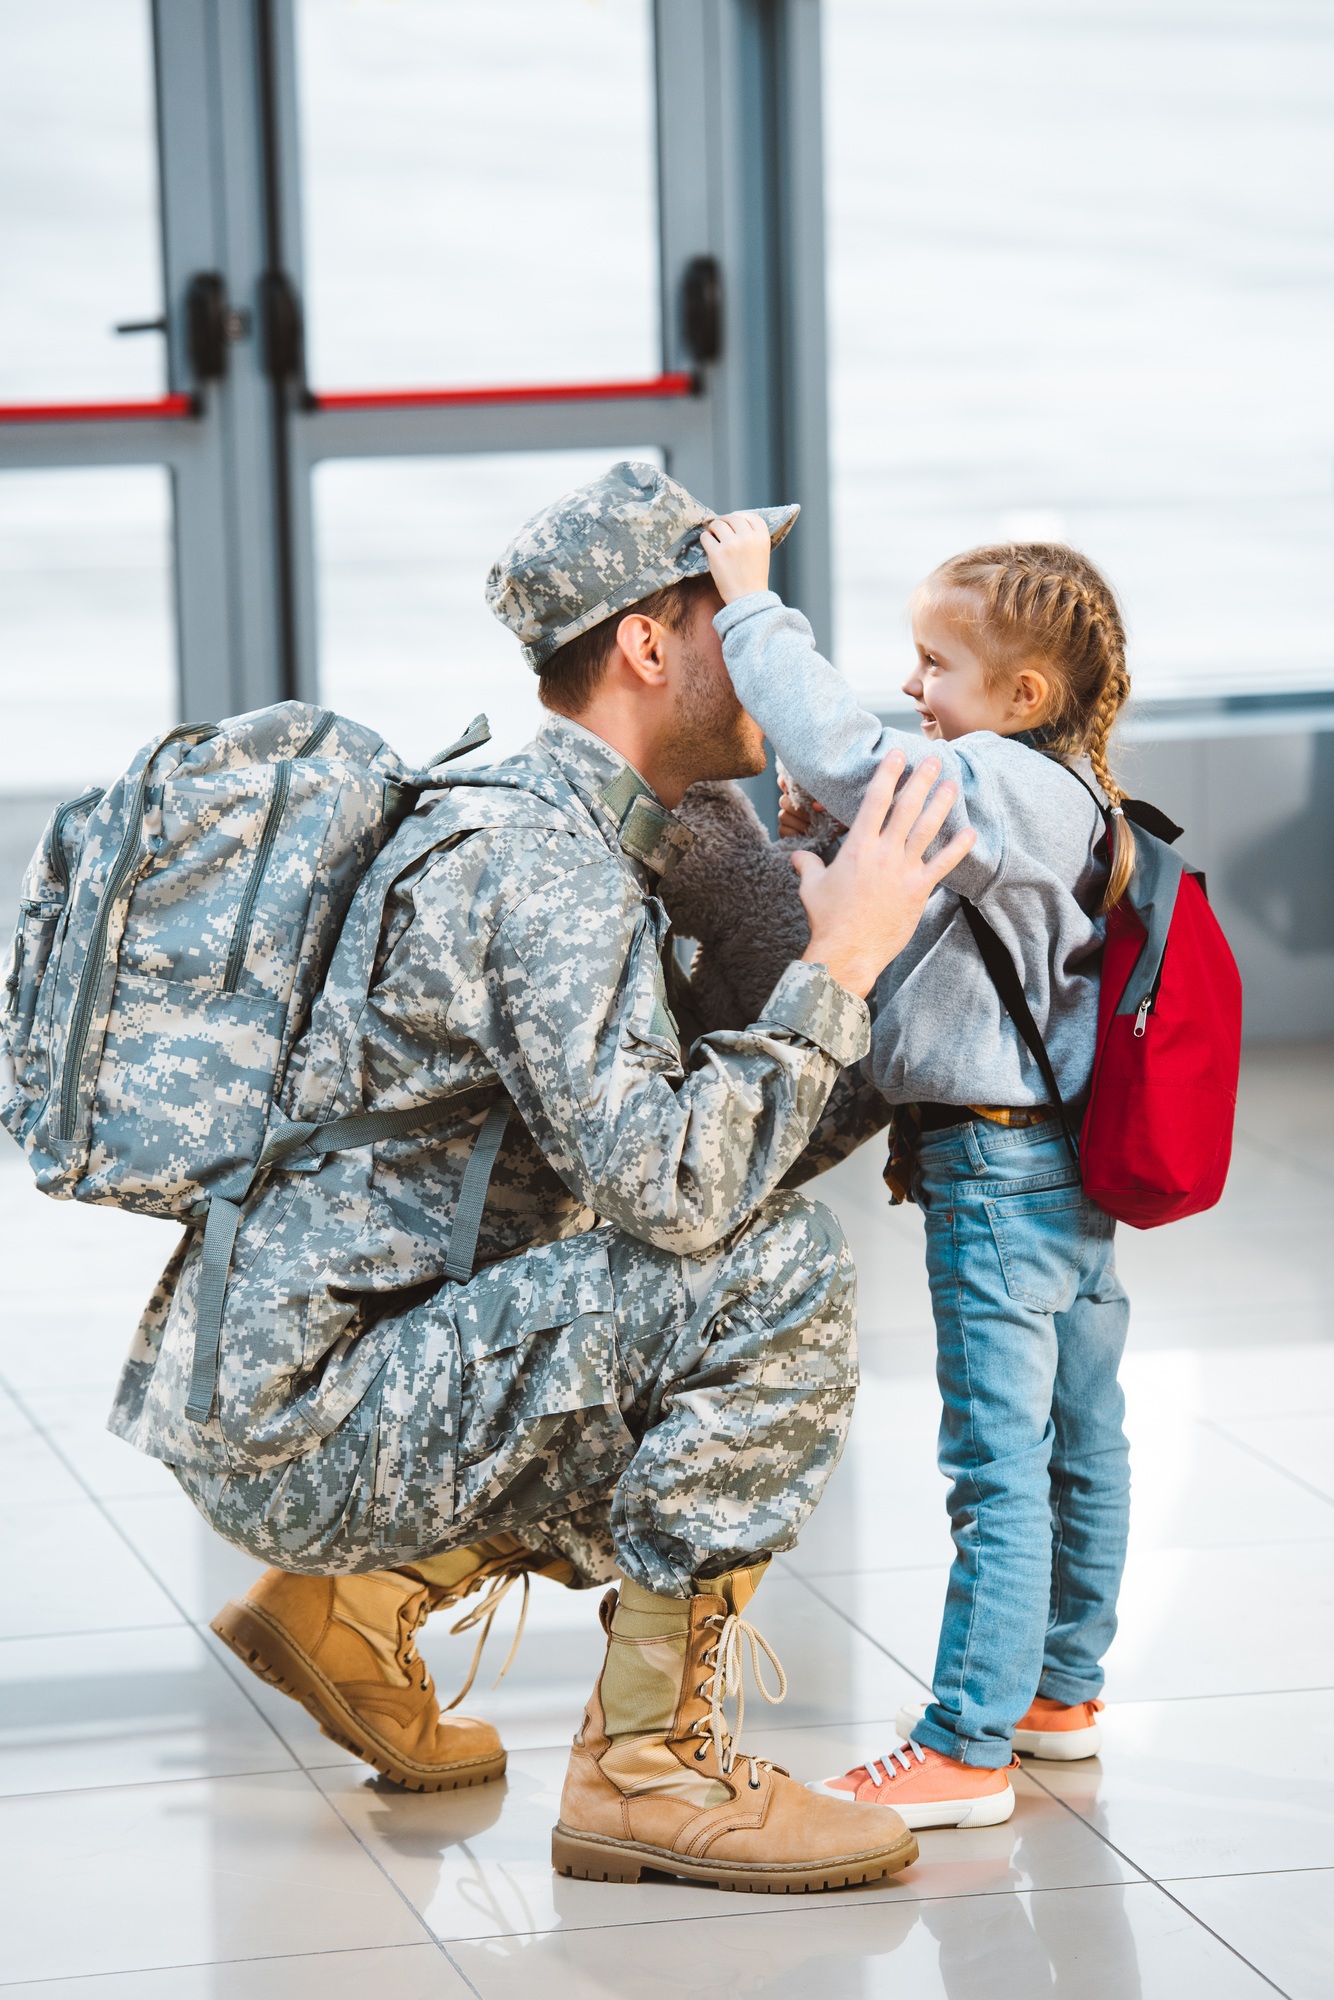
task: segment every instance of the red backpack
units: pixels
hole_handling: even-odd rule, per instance
[[[1230,1160],[1240,1056],[1242,987],[1235,960],[1207,899],[1203,874],[1174,855],[1169,844],[1182,831],[1155,808],[1128,799],[1122,808],[1136,826],[1136,859],[1131,884],[1108,915],[1102,966],[1096,1046],[1089,1099],[1078,1139],[1013,962],[1000,938],[969,902],[962,905],[993,983],[1044,1077],[1089,1198],[1109,1215],[1141,1228],[1154,1227],[1213,1207],[1222,1193]]]

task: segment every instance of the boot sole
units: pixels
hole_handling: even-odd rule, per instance
[[[230,1601],[210,1624],[213,1632],[252,1672],[302,1705],[326,1737],[404,1788],[420,1792],[450,1791],[487,1783],[505,1776],[507,1753],[441,1766],[426,1765],[406,1758],[372,1732],[343,1700],[336,1687],[292,1641],[282,1627],[257,1606],[241,1601]]]
[[[583,1880],[636,1883],[648,1872],[673,1876],[725,1890],[778,1894],[812,1893],[878,1882],[912,1864],[918,1857],[918,1844],[910,1834],[890,1848],[857,1855],[832,1858],[817,1865],[781,1867],[757,1863],[726,1863],[698,1860],[650,1845],[577,1833],[558,1823],[552,1834],[552,1864],[558,1874]]]

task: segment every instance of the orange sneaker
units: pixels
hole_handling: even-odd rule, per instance
[[[1008,1768],[992,1769],[966,1766],[909,1738],[892,1751],[837,1777],[813,1784],[808,1788],[816,1794],[852,1803],[891,1805],[911,1830],[938,1827],[975,1828],[999,1824],[1011,1818],[1016,1803]]]
[[[1013,1747],[1018,1754],[1050,1761],[1074,1761],[1095,1756],[1100,1749],[1100,1730],[1094,1718],[1106,1705],[1099,1699],[1072,1705],[1064,1705],[1038,1696],[1013,1732]],[[929,1703],[925,1701],[900,1708],[894,1723],[901,1736],[908,1738],[926,1713]]]
[[[1020,1754],[1053,1761],[1073,1761],[1096,1756],[1100,1747],[1100,1729],[1095,1718],[1105,1705],[1101,1699],[1066,1706],[1038,1695],[1014,1731],[1013,1746]]]

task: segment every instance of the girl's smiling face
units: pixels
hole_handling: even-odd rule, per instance
[[[902,687],[918,711],[924,735],[933,740],[951,741],[975,731],[991,731],[1005,736],[1036,725],[1048,701],[1049,685],[1046,676],[1029,664],[1016,671],[994,670],[976,650],[966,613],[955,592],[954,604],[920,593],[913,605],[912,624],[918,663]]]

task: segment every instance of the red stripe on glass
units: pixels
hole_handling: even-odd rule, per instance
[[[32,423],[169,418],[186,418],[196,413],[192,397],[185,394],[174,394],[152,399],[92,402],[0,404],[0,423]]]
[[[548,385],[528,385],[450,389],[423,388],[384,390],[318,391],[311,395],[311,406],[322,411],[371,409],[453,407],[622,400],[635,398],[666,399],[681,398],[694,393],[695,381],[689,373],[675,372],[638,380]]]

